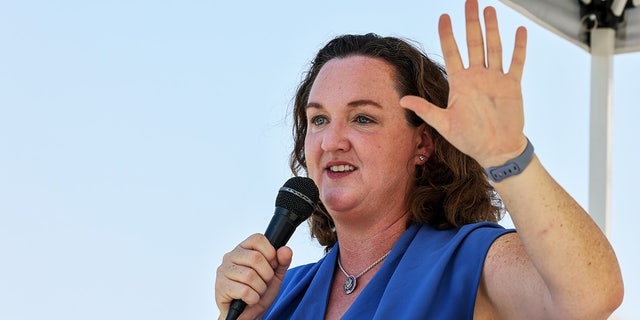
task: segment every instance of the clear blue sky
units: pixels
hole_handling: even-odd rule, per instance
[[[463,39],[463,1],[327,1],[309,4],[298,1],[259,2],[205,1],[2,1],[0,7],[0,320],[60,319],[213,319],[218,316],[213,297],[214,272],[224,254],[253,232],[263,232],[272,215],[276,191],[290,175],[286,161],[291,144],[288,112],[295,87],[316,50],[336,34],[369,32],[413,38],[439,61],[440,49],[436,30],[439,13],[451,12],[459,39]],[[529,28],[529,46],[524,78],[526,131],[547,169],[583,206],[587,206],[590,57],[588,53],[541,28],[495,0],[480,1],[498,8],[505,48],[511,48],[515,28],[520,24]],[[625,302],[616,315],[620,320],[640,317],[640,260],[637,256],[639,216],[633,199],[640,176],[636,167],[640,157],[637,96],[640,53],[618,55],[614,61],[613,221],[611,239],[621,262],[626,286]],[[323,250],[309,239],[306,229],[301,227],[292,240],[295,265],[318,260]]]

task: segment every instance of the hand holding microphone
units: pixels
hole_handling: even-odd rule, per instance
[[[215,289],[216,297],[216,302],[222,314],[227,313],[226,319],[237,319],[249,303],[250,307],[246,313],[257,316],[266,311],[277,296],[283,276],[291,261],[292,253],[289,248],[282,248],[290,238],[298,225],[307,219],[312,213],[319,198],[317,187],[311,179],[302,177],[295,177],[288,180],[278,192],[274,215],[264,235],[256,234],[246,239],[232,251],[226,254],[217,272]]]

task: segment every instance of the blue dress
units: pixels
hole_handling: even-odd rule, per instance
[[[410,226],[398,240],[376,274],[362,290],[345,314],[343,319],[472,319],[477,291],[486,254],[492,243],[503,234],[515,231],[505,229],[498,224],[484,222],[466,225],[458,229],[437,230],[428,225],[418,224]],[[324,319],[337,257],[338,244],[336,244],[327,255],[317,262],[293,268],[287,271],[278,296],[263,319]]]

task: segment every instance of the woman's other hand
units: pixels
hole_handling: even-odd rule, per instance
[[[231,302],[235,299],[240,299],[247,303],[247,306],[241,315],[239,319],[254,319],[262,315],[270,306],[276,298],[284,276],[292,260],[292,250],[285,246],[280,248],[276,251],[264,235],[260,234],[254,234],[245,240],[230,252],[224,255],[221,265],[217,268],[215,286],[215,299],[220,312],[221,319],[225,318],[229,310]]]

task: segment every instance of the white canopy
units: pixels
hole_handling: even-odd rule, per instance
[[[608,234],[611,205],[611,187],[610,174],[611,170],[612,110],[612,56],[617,53],[640,51],[640,4],[639,0],[500,0],[504,3],[549,30],[591,53],[591,100],[590,123],[589,180],[589,212],[601,229]]]

